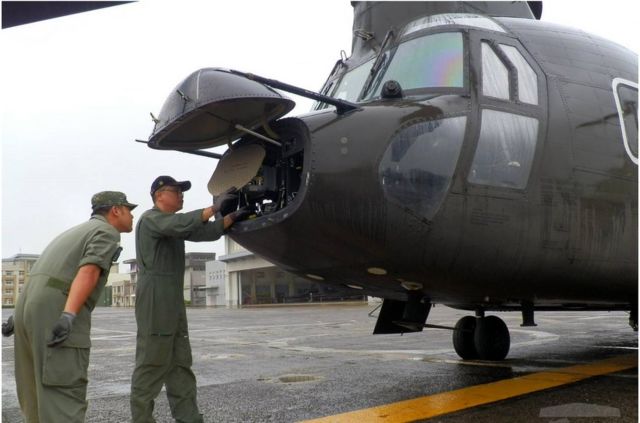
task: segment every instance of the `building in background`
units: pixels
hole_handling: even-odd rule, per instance
[[[214,261],[216,257],[215,253],[192,252],[185,254],[184,290],[184,297],[186,305],[197,306],[206,306],[206,285],[205,264],[209,261]]]
[[[271,263],[253,254],[236,243],[230,237],[225,237],[225,255],[220,257],[219,262],[207,262],[207,306],[214,306],[238,307],[245,305],[297,303],[344,301],[366,301],[366,296],[355,294],[353,289],[336,287],[331,285],[310,281],[280,269]]]
[[[226,269],[226,264],[221,261],[208,261],[205,265],[205,275],[206,279],[205,283],[206,295],[206,306],[223,307],[232,307],[236,305],[236,303],[233,299],[238,297],[230,286],[229,287]],[[230,299],[228,301],[227,296],[229,292]]]
[[[195,252],[185,254],[185,269],[183,277],[184,283],[184,297],[186,305],[197,306],[206,306],[206,291],[205,264],[206,262],[215,260],[215,253]],[[129,265],[129,279],[120,281],[114,282],[113,287],[113,305],[118,306],[131,307],[135,306],[135,293],[137,281],[138,265],[136,259],[130,259],[122,262]]]
[[[28,281],[32,266],[40,256],[36,254],[17,254],[12,257],[2,259],[2,306],[13,307],[16,303],[19,296],[22,293],[24,286]]]
[[[122,307],[135,307],[135,294],[137,279],[138,267],[136,259],[129,259],[122,262],[124,264],[129,265],[128,273],[122,273],[128,277],[116,280],[112,283],[113,300],[112,302],[113,306]]]
[[[264,304],[309,303],[340,301],[366,301],[366,297],[358,294],[354,290],[311,281],[287,272],[246,250],[228,237],[224,237],[225,253],[217,262],[215,253],[195,252],[185,254],[184,291],[185,304],[192,306],[235,307]],[[130,267],[120,274],[121,267],[116,263],[112,266],[106,286],[97,303],[98,306],[134,307],[138,268],[137,259],[129,259],[121,263]],[[29,278],[31,268],[40,255],[31,254],[19,254],[3,260],[2,293],[2,306],[13,307]]]
[[[2,306],[11,307],[15,306],[19,297],[29,280],[31,269],[39,257],[37,254],[18,254],[12,257],[2,259]],[[111,268],[108,280],[104,289],[95,306],[112,306],[112,285],[130,279],[129,274],[119,274],[119,263],[114,263]]]
[[[118,263],[113,263],[104,289],[96,305],[99,306],[116,306],[115,299],[116,291],[120,289],[130,281],[130,273],[120,273],[119,271],[120,267]]]

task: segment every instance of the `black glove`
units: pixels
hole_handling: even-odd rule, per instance
[[[230,217],[233,222],[241,221],[246,219],[250,216],[256,212],[250,207],[245,207],[230,213],[229,214]]]
[[[214,214],[220,213],[223,216],[225,216],[233,211],[237,208],[239,200],[236,187],[232,187],[221,193],[218,197],[214,197]]]
[[[10,316],[7,321],[8,322],[2,323],[2,335],[6,337],[10,337],[14,332],[14,327],[13,316]]]
[[[55,324],[52,330],[52,339],[46,344],[50,347],[56,347],[63,343],[69,336],[71,332],[73,320],[75,319],[75,314],[67,312],[63,312],[58,320]]]

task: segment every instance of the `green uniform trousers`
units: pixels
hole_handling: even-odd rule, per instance
[[[137,342],[136,366],[132,377],[131,402],[132,419],[134,423],[155,423],[153,418],[154,400],[160,392],[164,384],[166,388],[166,393],[173,418],[179,423],[202,423],[203,419],[198,410],[196,398],[197,394],[196,379],[191,369],[192,359],[188,335],[149,335],[145,336],[138,334]]]
[[[47,347],[46,343],[51,335],[51,329],[60,314],[60,303],[66,298],[59,289],[45,287],[48,297],[46,302],[37,297],[17,304],[14,315],[15,333],[15,371],[18,400],[27,423],[79,423],[84,422],[87,408],[86,394],[88,381],[87,374],[90,350],[89,344],[79,346],[82,342],[70,346],[66,343],[56,348]],[[41,275],[33,277],[30,283],[41,283]]]

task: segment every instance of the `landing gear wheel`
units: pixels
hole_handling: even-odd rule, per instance
[[[505,323],[498,316],[489,316],[477,319],[476,326],[474,333],[474,344],[479,358],[485,360],[492,360],[496,361],[503,360],[508,354],[510,346],[510,337],[508,329]]]
[[[476,325],[476,318],[472,316],[465,316],[456,323],[454,332],[453,333],[453,344],[456,352],[462,359],[469,360],[478,358],[478,353],[475,346],[474,340],[474,336]]]

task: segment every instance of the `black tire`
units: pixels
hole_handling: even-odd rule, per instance
[[[456,352],[463,360],[469,360],[478,358],[478,353],[475,347],[474,336],[476,325],[476,318],[472,316],[465,316],[456,323],[454,332],[453,333],[453,344]]]
[[[505,323],[498,316],[488,316],[477,320],[474,336],[474,345],[480,359],[496,361],[503,360],[508,354],[510,346],[510,337],[508,329]]]

